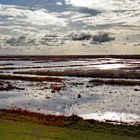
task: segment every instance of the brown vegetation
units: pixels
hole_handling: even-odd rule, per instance
[[[14,89],[23,90],[23,88],[15,87],[17,86],[11,85],[13,84],[7,81],[0,81],[0,91],[9,91]]]
[[[57,76],[67,76],[84,77],[101,78],[117,78],[134,79],[140,79],[140,71],[136,71],[120,69],[106,70],[100,70],[96,69],[88,70],[83,70],[73,69],[75,70],[70,69],[69,70],[59,71],[55,71],[51,70],[53,71],[45,70],[47,71],[38,70],[22,71],[17,71],[13,73],[16,74],[25,74],[36,75],[40,75]]]
[[[60,89],[61,91],[64,87],[65,86],[57,83],[53,83],[55,84],[51,84],[50,87],[52,90],[51,92],[54,92],[52,93],[56,92],[60,92]]]
[[[43,81],[58,82],[63,82],[61,81],[65,79],[57,78],[50,77],[42,76],[44,77],[38,76],[27,76],[13,75],[8,75],[0,74],[0,79],[7,80],[16,80],[31,81]]]
[[[121,80],[117,79],[104,79],[106,80],[102,79],[93,79],[89,81],[90,85],[91,83],[95,85],[96,83],[96,85],[99,84],[104,84],[117,85],[124,85],[122,86],[127,85],[131,85],[129,86],[136,85],[140,85],[140,81],[135,81],[131,80],[119,79]]]

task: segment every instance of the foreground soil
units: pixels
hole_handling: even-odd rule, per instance
[[[30,112],[29,112],[25,110],[19,110],[21,109],[17,110],[0,110],[0,140],[6,139],[7,140],[21,140],[25,139],[30,140],[42,139],[49,140],[56,140],[54,139],[63,140],[65,139],[70,140],[92,140],[94,137],[94,140],[122,140],[120,139],[129,140],[138,140],[140,137],[140,126],[128,126],[124,124],[120,125],[116,125],[105,123],[98,122],[93,120],[84,120],[79,117],[74,115],[69,117],[60,116],[46,115]]]

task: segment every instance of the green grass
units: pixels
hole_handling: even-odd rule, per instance
[[[139,140],[140,138],[140,125],[136,126],[119,125],[115,125],[111,124],[98,122],[93,120],[85,121],[81,118],[77,116],[71,116],[69,117],[61,116],[45,115],[27,111],[26,110],[22,110],[18,109],[20,110],[0,110],[0,140],[44,140],[96,140]]]
[[[139,140],[139,138],[130,137],[126,136],[120,136],[111,134],[99,133],[87,130],[77,130],[68,128],[54,127],[41,125],[33,123],[18,122],[16,121],[0,119],[0,140]]]

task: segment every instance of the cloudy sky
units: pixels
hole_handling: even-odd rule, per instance
[[[140,54],[140,0],[0,0],[0,55],[10,54],[41,54],[45,55],[58,54]]]

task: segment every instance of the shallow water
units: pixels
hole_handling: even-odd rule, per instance
[[[116,121],[120,121],[133,124],[140,122],[140,86],[138,85],[130,86],[132,85],[127,85],[99,84],[93,84],[88,81],[95,79],[92,77],[80,77],[56,76],[59,78],[65,78],[61,83],[48,81],[37,81],[39,82],[24,80],[0,80],[2,82],[8,82],[18,88],[14,88],[10,90],[0,90],[0,108],[21,108],[26,109],[32,111],[39,112],[47,114],[57,114],[69,115],[76,114],[86,119],[95,119],[101,121],[109,120]],[[126,60],[124,59],[89,59],[85,60],[72,60],[53,62],[41,62],[36,63],[36,61],[16,61],[0,61],[0,64],[12,63],[12,66],[0,66],[0,68],[8,68],[18,67],[15,69],[1,70],[3,75],[9,73],[13,75],[20,75],[12,73],[16,71],[35,70],[39,70],[46,66],[51,66],[51,68],[43,68],[43,70],[48,70],[62,71],[66,69],[81,69],[85,71],[89,69],[96,69],[105,68],[106,70],[115,69],[119,70],[120,67],[127,68],[127,70],[137,67],[139,67],[139,59]],[[62,87],[60,91],[52,92],[52,83]],[[135,80],[139,81],[139,79],[127,79],[131,81]],[[27,66],[25,67],[31,66],[27,69],[23,67]],[[33,68],[37,66],[41,68]],[[21,75],[26,77],[26,74]],[[35,77],[39,76],[33,75]]]

